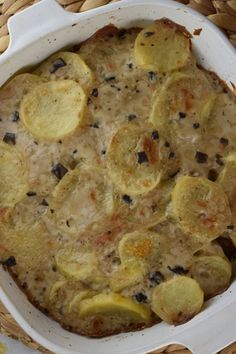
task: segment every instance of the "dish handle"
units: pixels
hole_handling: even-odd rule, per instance
[[[8,28],[10,36],[10,42],[8,48],[2,55],[2,56],[11,54],[17,50],[17,49],[22,48],[22,43],[24,43],[24,47],[31,42],[33,37],[36,40],[48,33],[57,29],[58,25],[62,23],[67,19],[72,19],[76,16],[78,21],[78,14],[72,13],[66,11],[58,4],[56,0],[41,0],[41,1],[16,14],[9,19],[8,24]]]

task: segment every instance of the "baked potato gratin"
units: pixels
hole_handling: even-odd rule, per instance
[[[151,326],[161,320],[176,325],[186,322],[202,310],[204,301],[226,290],[232,278],[232,261],[235,255],[236,234],[234,226],[236,213],[236,102],[233,94],[216,75],[199,67],[191,49],[191,35],[182,27],[166,19],[151,23],[147,28],[118,29],[111,25],[100,30],[86,41],[69,51],[62,51],[53,55],[29,73],[24,72],[11,78],[0,90],[0,263],[8,270],[32,303],[67,329],[88,336],[104,336]]]

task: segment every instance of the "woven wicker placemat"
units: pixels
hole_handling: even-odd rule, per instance
[[[191,7],[200,12],[221,28],[227,35],[235,47],[236,45],[236,0],[176,0]],[[0,53],[4,52],[7,48],[9,43],[9,37],[7,25],[8,18],[16,13],[41,0],[0,0]],[[0,331],[4,334],[19,340],[29,347],[40,351],[47,354],[53,354],[31,339],[18,325],[1,303],[0,304]],[[123,0],[57,0],[67,11],[76,12],[81,12],[113,2]],[[154,354],[162,354],[166,353],[177,354],[189,354],[192,352],[180,345],[170,345],[166,347],[151,353]],[[236,354],[236,342],[231,345],[220,352],[220,354]]]

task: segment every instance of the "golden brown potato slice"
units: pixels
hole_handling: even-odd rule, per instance
[[[151,315],[150,309],[144,305],[140,304],[129,298],[124,297],[118,294],[112,293],[102,293],[89,299],[84,299],[86,300],[81,301],[79,309],[79,317],[83,318],[100,314],[101,315],[108,315],[112,314],[116,315],[116,314],[127,317],[131,319],[139,322],[141,321],[146,322],[150,321]]]
[[[158,140],[152,140],[152,129],[148,127],[143,128],[135,124],[130,124],[132,123],[121,126],[112,138],[107,153],[107,163],[108,173],[111,179],[118,189],[124,193],[130,195],[139,195],[147,192],[153,189],[158,183],[160,179],[160,168],[159,145]]]
[[[66,280],[60,280],[53,284],[53,285],[50,290],[49,296],[49,300],[50,302],[54,302],[56,299],[61,288],[64,288],[66,286],[67,282]]]
[[[119,292],[126,288],[130,287],[142,282],[145,275],[145,272],[142,267],[135,265],[137,264],[130,265],[129,263],[129,266],[122,266],[117,270],[111,274],[110,281],[110,286],[111,290],[115,292]]]
[[[178,179],[175,187],[172,193],[172,199],[173,211],[183,231],[190,234],[194,237],[199,237],[209,241],[219,236],[231,222],[231,213],[228,200],[223,190],[220,185],[205,178],[184,176]]]
[[[159,261],[161,256],[165,251],[168,247],[168,243],[165,237],[162,236],[155,232],[150,231],[146,230],[141,230],[139,231],[135,231],[124,235],[119,243],[118,249],[122,265],[129,267],[132,267],[135,263],[136,267],[140,266],[144,274],[147,272],[149,267],[148,264],[155,262],[156,263]]]
[[[78,234],[87,228],[101,222],[113,213],[114,207],[113,198],[112,194],[113,190],[112,186],[102,171],[98,169],[90,167],[86,168],[82,168],[76,169],[67,173],[54,189],[50,202],[50,206],[54,212],[52,213],[48,210],[48,216],[55,226],[62,230],[64,232],[71,234]]]
[[[90,298],[96,295],[96,291],[89,289],[88,289],[80,291],[78,294],[77,293],[71,301],[68,306],[68,311],[69,313],[73,311],[78,312],[79,312],[79,310],[80,304],[82,300]]]
[[[153,124],[163,135],[169,139],[170,136],[175,137],[181,129],[181,124],[180,114],[184,114],[190,121],[191,117],[196,121],[197,119],[201,125],[206,121],[211,111],[215,101],[216,95],[213,91],[207,79],[201,71],[199,70],[195,76],[191,74],[180,72],[175,73],[169,77],[161,89],[159,88],[154,92],[152,102],[152,108],[150,116],[150,120]]]
[[[28,191],[28,171],[26,163],[22,155],[17,151],[15,147],[7,144],[0,140],[0,208],[10,207],[14,207],[14,205],[23,199]]]
[[[42,79],[35,75],[27,73],[17,75],[5,84],[0,90],[0,114],[2,114],[9,117],[14,114],[18,114],[18,109],[21,101],[24,95],[33,88],[39,84],[40,84],[44,81]],[[19,118],[18,115],[15,119]]]
[[[195,259],[190,270],[191,276],[197,281],[204,292],[205,298],[208,299],[226,290],[229,286],[232,273],[232,267],[229,261],[219,256],[202,256]]]
[[[94,80],[94,76],[92,72],[82,58],[78,54],[70,52],[58,52],[50,57],[37,68],[34,72],[35,74],[40,76],[45,79],[50,80],[61,80],[70,79],[78,82],[82,86],[85,91],[89,91],[91,88]]]
[[[178,325],[184,323],[189,320],[202,310],[201,309],[204,301],[204,295],[202,290],[199,285],[195,280],[185,276],[176,276],[169,280],[158,285],[153,291],[152,298],[152,309],[161,319],[170,324]]]
[[[179,69],[186,65],[190,56],[190,51],[191,45],[189,36],[184,29],[167,19],[156,21],[156,22],[142,30],[137,37],[135,43],[135,57],[137,65],[146,70],[161,72],[167,72]]]
[[[99,268],[99,264],[98,259],[94,251],[89,248],[80,245],[76,247],[76,246],[64,248],[59,251],[58,252],[55,257],[58,270],[65,276],[70,279],[81,281],[87,284],[93,285],[97,287],[103,286],[106,282],[106,277]]]
[[[73,80],[62,80],[60,81],[54,81],[40,84],[28,92],[23,99],[20,106],[20,116],[25,126],[30,133],[37,138],[44,140],[57,140],[67,136],[73,134],[76,130],[83,122],[84,112],[87,100],[86,96],[81,86]]]

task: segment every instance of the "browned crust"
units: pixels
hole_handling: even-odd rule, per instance
[[[193,33],[195,36],[199,36],[201,34],[202,30],[202,28],[197,28],[199,29],[195,29]]]
[[[155,23],[162,23],[167,26],[171,28],[176,30],[176,32],[180,32],[181,33],[185,36],[190,39],[192,38],[192,34],[183,26],[178,24],[171,20],[167,18],[163,18],[156,20]]]

